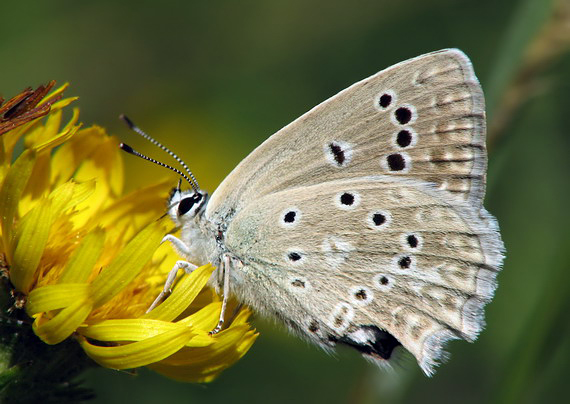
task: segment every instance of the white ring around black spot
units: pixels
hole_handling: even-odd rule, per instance
[[[355,209],[359,205],[361,201],[361,197],[359,193],[355,191],[342,191],[335,195],[334,200],[335,206],[343,210],[351,210]]]
[[[296,293],[305,293],[311,289],[312,287],[311,283],[307,279],[306,277],[300,276],[290,276],[287,281],[287,288],[292,291]]]
[[[393,109],[393,107],[397,102],[397,98],[396,93],[392,90],[386,90],[378,93],[374,98],[373,103],[375,109],[381,112],[384,112]],[[385,104],[389,96],[390,99],[388,105]]]
[[[328,162],[333,166],[339,168],[345,167],[351,162],[353,155],[353,150],[352,146],[348,143],[343,141],[330,141],[324,144],[324,150],[325,156]]]
[[[412,254],[407,253],[403,254],[400,254],[394,257],[392,261],[393,272],[398,273],[404,273],[408,274],[416,269],[416,264],[417,258]]]
[[[402,150],[414,147],[417,144],[418,136],[414,129],[410,126],[406,127],[398,128],[394,133],[392,139],[392,143],[395,148]]]
[[[291,248],[289,249],[288,249],[284,257],[285,263],[288,265],[299,265],[304,263],[306,259],[306,255],[304,251],[300,248]]]
[[[410,104],[402,104],[404,105],[399,105],[392,109],[390,116],[391,122],[395,125],[399,127],[404,127],[404,126],[413,124],[417,119],[418,116],[416,108]],[[409,111],[410,116],[409,119],[401,123],[398,119],[399,114],[399,110],[403,111]]]
[[[373,285],[378,289],[385,292],[385,291],[389,291],[394,285],[394,278],[388,274],[383,273],[379,273],[374,276],[373,281]]]
[[[329,318],[328,325],[333,329],[338,332],[343,332],[349,327],[352,320],[354,316],[354,309],[349,303],[342,302],[337,305],[333,310]]]
[[[289,207],[281,212],[279,218],[279,223],[282,227],[287,228],[291,228],[296,226],[299,222],[302,216],[301,211],[295,207]]]
[[[364,286],[353,286],[349,291],[350,298],[353,303],[360,306],[366,306],[370,304],[374,300],[374,296],[372,291],[368,287]]]
[[[416,252],[421,250],[423,246],[423,238],[420,233],[414,232],[402,234],[400,239],[401,243],[405,250],[412,252]]]
[[[412,166],[412,160],[408,153],[400,151],[398,151],[382,157],[380,163],[382,168],[386,171],[390,173],[400,174],[404,174],[409,172]]]

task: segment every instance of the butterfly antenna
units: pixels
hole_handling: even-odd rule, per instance
[[[121,143],[119,146],[123,151],[141,158],[171,170],[175,172],[187,181],[196,192],[200,191],[196,183],[195,185],[190,178],[185,174],[181,171],[171,166],[151,158],[138,152],[131,147],[124,143]],[[178,184],[178,189],[180,189],[180,181]]]
[[[167,153],[177,161],[185,170],[192,181],[190,182],[185,175],[185,179],[192,184],[192,187],[196,190],[200,188],[196,179],[191,171],[184,161],[168,148],[147,134],[143,131],[137,126],[125,115],[121,114],[119,117],[127,124],[129,128],[147,140]],[[152,159],[146,158],[150,161]]]

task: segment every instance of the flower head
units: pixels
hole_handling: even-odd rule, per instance
[[[177,380],[204,382],[210,380],[245,354],[257,336],[247,322],[250,312],[245,308],[236,309],[228,327],[217,335],[207,334],[216,326],[221,306],[220,298],[205,286],[214,267],[206,265],[181,278],[170,296],[149,314],[145,312],[161,289],[166,275],[178,258],[171,247],[159,244],[172,225],[167,218],[158,219],[164,212],[164,196],[170,185],[166,182],[158,183],[123,196],[123,162],[116,138],[110,136],[100,127],[81,128],[78,109],[74,108],[68,123],[62,124],[63,111],[74,99],[61,99],[65,85],[46,96],[52,85],[28,91],[0,106],[0,182],[0,253],[9,278],[27,313],[33,320],[33,332],[47,344],[57,344],[71,337],[76,339],[87,355],[102,366],[117,369],[125,369],[146,366]],[[15,158],[18,144],[23,144],[23,151]]]

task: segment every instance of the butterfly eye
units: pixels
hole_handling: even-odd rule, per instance
[[[178,215],[181,216],[185,214],[192,209],[193,206],[202,199],[202,195],[198,193],[196,193],[189,197],[185,198],[184,198],[179,202],[178,209]]]
[[[183,215],[189,211],[191,209],[195,202],[193,198],[189,197],[190,198],[185,198],[181,200],[178,206],[178,213],[179,215]]]

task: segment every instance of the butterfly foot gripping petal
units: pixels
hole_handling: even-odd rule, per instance
[[[179,269],[184,269],[185,273],[189,274],[195,270],[197,266],[186,261],[179,260],[175,264],[171,270],[164,285],[163,289],[147,310],[147,313],[153,310],[157,306],[166,298],[170,295],[172,291],[171,289],[173,284],[175,280]]]
[[[224,323],[226,309],[229,298],[230,288],[230,272],[231,258],[228,254],[224,254],[222,264],[221,262],[221,267],[223,274],[223,295],[222,306],[220,314],[219,321],[217,325],[213,330],[209,332],[209,335],[215,335],[221,331]]]

